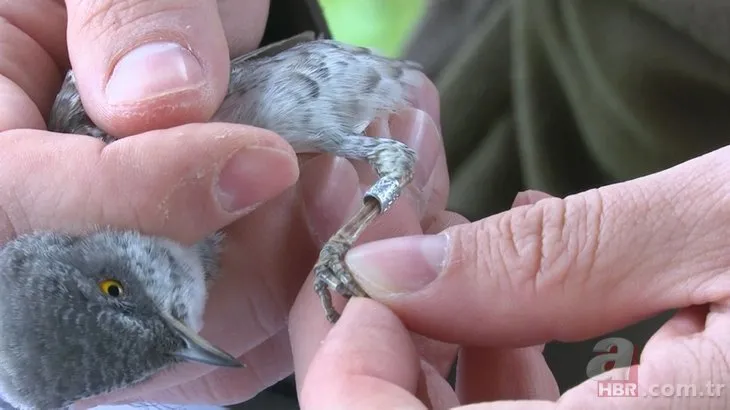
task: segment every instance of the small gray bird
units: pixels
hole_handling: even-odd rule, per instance
[[[133,385],[182,360],[192,360],[219,366],[240,366],[232,357],[198,336],[208,287],[216,277],[222,234],[217,232],[191,248],[165,238],[144,236],[133,232],[107,230],[74,237],[60,233],[36,233],[17,238],[0,248],[0,395],[13,406],[23,409],[59,409],[81,399]],[[324,245],[314,269],[316,288],[328,320],[335,322],[339,316],[332,303],[330,288],[346,297],[366,295],[345,266],[344,255],[372,221],[390,208],[413,177],[416,153],[404,144],[391,139],[363,136],[367,125],[411,104],[423,77],[417,64],[378,56],[366,49],[314,37],[313,33],[305,33],[232,59],[229,91],[212,121],[249,124],[274,131],[289,142],[298,153],[330,153],[345,158],[368,161],[380,177],[365,195],[362,208]],[[88,135],[112,144],[116,139],[95,125],[87,116],[76,87],[73,71],[69,71],[53,106],[49,122],[51,131]]]
[[[297,153],[330,153],[347,159],[368,161],[380,177],[365,194],[362,208],[335,233],[323,247],[314,268],[315,278],[314,288],[320,298],[328,320],[334,322],[340,317],[332,303],[330,288],[346,297],[367,295],[356,282],[344,262],[344,255],[375,218],[389,209],[412,180],[417,154],[405,144],[388,138],[375,138],[362,135],[372,121],[414,104],[415,92],[425,78],[417,63],[378,56],[366,48],[352,46],[332,40],[316,39],[312,32],[305,33],[256,50],[232,60],[228,93],[211,121],[247,124],[273,131],[289,142]],[[69,71],[52,110],[49,129],[60,132],[91,135],[111,144],[115,138],[96,126],[86,114],[76,87],[73,72]]]
[[[20,236],[0,248],[0,396],[17,409],[62,409],[81,399],[137,384],[162,370],[182,361],[195,361],[218,366],[242,367],[238,360],[199,337],[208,288],[218,272],[218,254],[222,237],[216,234],[189,248],[168,239],[145,236],[135,232],[101,230],[87,235],[75,236],[56,233],[39,233]]]

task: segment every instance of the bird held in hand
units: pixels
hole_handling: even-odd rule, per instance
[[[212,236],[188,248],[168,239],[145,236],[129,231],[104,231],[77,236],[54,233],[39,233],[20,236],[0,249],[0,395],[11,405],[20,409],[61,409],[78,400],[136,384],[162,370],[182,361],[195,361],[218,366],[240,367],[238,360],[199,337],[208,289],[218,271],[217,260],[221,236]]]
[[[228,93],[211,121],[246,124],[273,131],[289,142],[297,153],[328,153],[341,157],[369,162],[380,178],[365,193],[362,208],[335,233],[323,247],[314,268],[315,278],[314,289],[320,297],[328,321],[334,322],[340,317],[332,303],[330,288],[346,297],[367,295],[356,282],[344,262],[344,256],[368,226],[381,214],[387,211],[412,180],[417,154],[406,145],[393,139],[364,136],[364,130],[374,121],[413,104],[416,91],[425,79],[417,63],[392,59],[374,54],[368,49],[325,39],[316,39],[310,31],[296,36],[258,49],[232,60]],[[54,131],[90,135],[112,143],[115,138],[93,124],[85,112],[72,73],[68,72],[51,114],[50,129]]]
[[[237,366],[235,359],[198,336],[208,287],[218,270],[221,234],[216,233],[190,248],[170,240],[123,231],[105,231],[71,237],[60,233],[38,233],[19,237],[0,248],[0,345],[0,393],[11,405],[23,409],[51,409],[64,407],[75,401],[137,384],[175,363],[188,359],[220,366]],[[345,264],[344,255],[374,219],[389,209],[412,179],[417,154],[398,140],[364,136],[367,125],[411,104],[423,77],[416,64],[377,56],[366,49],[314,37],[313,33],[305,33],[232,59],[229,92],[211,121],[247,124],[274,131],[289,142],[297,153],[330,153],[344,158],[368,161],[380,177],[364,196],[362,208],[333,235],[322,249],[315,267],[315,290],[320,297],[328,320],[335,322],[339,316],[332,303],[330,288],[344,296],[367,296],[353,278]],[[95,125],[85,112],[75,84],[73,72],[69,71],[53,106],[49,122],[50,131],[87,135],[112,144],[116,139]]]

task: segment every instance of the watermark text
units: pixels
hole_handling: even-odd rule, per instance
[[[592,349],[596,355],[589,362],[586,368],[587,377],[597,380],[597,397],[644,397],[667,398],[708,398],[721,397],[724,393],[726,385],[710,382],[703,384],[686,383],[664,384],[652,384],[639,381],[639,352],[633,343],[623,338],[614,337],[600,340]]]
[[[599,380],[597,383],[597,393],[598,397],[645,397],[668,398],[708,398],[719,397],[722,395],[726,385],[709,382],[703,385],[689,384],[652,384],[639,386],[638,382],[634,382],[625,380]]]

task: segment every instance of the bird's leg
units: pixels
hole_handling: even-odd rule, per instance
[[[363,205],[358,212],[331,237],[321,250],[318,261],[314,268],[314,288],[320,299],[328,320],[333,323],[339,319],[339,314],[333,306],[330,290],[331,289],[347,298],[354,296],[368,297],[367,295],[355,281],[344,260],[345,254],[359,238],[364,230],[380,215],[387,212],[413,178],[416,157],[416,153],[405,144],[391,139],[360,136],[349,136],[335,149],[331,150],[335,155],[351,159],[365,159],[372,165],[379,178],[364,195]]]

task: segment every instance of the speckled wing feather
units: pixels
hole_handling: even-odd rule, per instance
[[[298,153],[311,152],[337,152],[346,136],[362,134],[367,126],[378,117],[384,118],[396,111],[412,104],[415,90],[421,85],[423,78],[416,63],[391,59],[373,54],[371,50],[331,40],[294,41],[277,45],[275,54],[263,53],[267,57],[245,55],[232,61],[230,83],[227,96],[212,120],[224,122],[243,123],[274,131],[288,141]]]
[[[344,254],[376,216],[387,211],[411,181],[417,154],[406,145],[390,138],[364,136],[364,131],[374,120],[387,118],[391,114],[414,104],[417,91],[425,77],[416,63],[376,55],[369,49],[322,38],[314,38],[313,33],[303,33],[297,36],[269,45],[231,60],[229,85],[226,97],[210,121],[246,124],[273,131],[289,142],[297,153],[328,153],[344,158],[368,161],[380,178],[365,192],[363,208],[325,243],[315,268],[315,290],[320,296],[329,320],[337,319],[327,288],[332,289],[345,296],[364,295],[344,263]],[[88,135],[113,143],[114,138],[95,126],[86,114],[77,91],[73,74],[69,72],[53,107],[48,127],[53,131]]]

